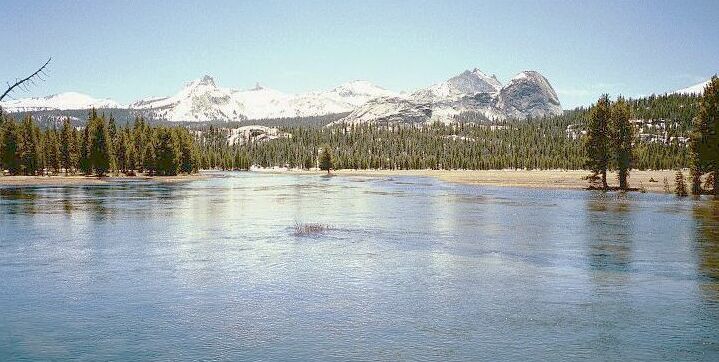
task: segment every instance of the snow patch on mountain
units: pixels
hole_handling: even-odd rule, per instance
[[[488,75],[477,68],[463,72],[444,81],[410,93],[398,93],[385,89],[365,80],[350,81],[329,90],[295,94],[289,94],[259,85],[245,90],[220,87],[211,76],[206,75],[187,83],[174,95],[139,99],[126,107],[131,111],[152,119],[175,121],[205,122],[212,121],[241,121],[257,119],[320,116],[331,114],[350,113],[340,121],[351,123],[374,122],[453,122],[455,116],[467,112],[477,113],[489,120],[500,120],[511,117],[515,118],[538,117],[560,114],[562,110],[556,94],[547,80],[540,73],[529,71],[520,73],[505,86],[493,75]],[[1,104],[7,112],[32,111],[52,109],[64,110],[98,108],[121,108],[118,103],[108,99],[96,99],[80,93],[69,92],[43,98],[33,98],[7,102]]]
[[[366,81],[354,81],[345,83],[329,91],[323,92],[313,92],[295,95],[286,93],[259,85],[247,90],[238,90],[218,87],[211,76],[206,76],[188,83],[173,97],[159,97],[144,99],[130,104],[131,109],[148,109],[154,117],[171,121],[211,121],[215,120],[228,121],[251,119],[282,118],[316,116],[349,112],[371,99],[382,96],[395,95],[395,93],[384,89]]]
[[[72,110],[96,108],[123,108],[118,102],[110,99],[97,99],[85,94],[76,92],[65,92],[49,96],[33,98],[26,98],[1,102],[0,105],[6,112],[23,112],[53,110]]]
[[[561,114],[562,110],[556,93],[547,80],[537,72],[531,71],[521,72],[512,79],[507,86],[502,86],[495,76],[489,76],[476,68],[464,72],[445,81],[414,92],[404,97],[378,98],[364,104],[336,123],[391,122],[414,122],[432,123],[436,122],[451,123],[457,115],[467,112],[477,113],[489,120],[502,120],[508,118],[542,117]]]
[[[473,95],[479,93],[495,94],[499,92],[502,86],[495,76],[488,76],[476,68],[472,70],[468,70],[441,83],[435,84],[429,87],[415,91],[409,97],[420,103],[430,103],[438,101],[445,101],[449,99],[456,99],[468,95]]]
[[[711,82],[711,78],[710,80],[705,81],[688,87],[671,92],[669,94],[692,95],[702,95],[706,86]]]

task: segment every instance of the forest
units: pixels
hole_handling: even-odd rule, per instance
[[[314,122],[303,119],[303,126],[297,126],[295,120],[275,120],[270,124],[293,136],[289,138],[281,138],[268,142],[251,142],[240,145],[227,145],[228,130],[215,125],[196,127],[202,147],[202,168],[244,169],[252,165],[308,168],[316,167],[319,150],[328,148],[333,156],[333,168],[340,169],[588,169],[586,136],[570,137],[568,129],[581,131],[587,129],[592,107],[563,112],[563,116],[534,119],[488,122],[482,115],[467,113],[456,116],[453,124],[381,124],[310,126]],[[632,154],[632,167],[638,169],[672,169],[689,167],[688,145],[679,141],[680,137],[687,137],[698,108],[699,98],[694,96],[670,95],[626,100],[630,119],[663,120],[666,129],[646,125],[634,132]],[[639,139],[640,131],[661,136],[662,142],[644,142]]]
[[[29,113],[18,122],[12,115],[0,115],[0,167],[11,174],[28,175],[71,173],[104,175],[110,173],[165,175],[187,174],[202,169],[241,170],[252,166],[267,167],[317,168],[321,149],[332,155],[332,169],[590,169],[586,132],[595,106],[563,112],[562,116],[533,119],[490,122],[478,114],[466,113],[456,116],[453,123],[428,125],[411,123],[350,125],[344,124],[327,124],[340,119],[341,115],[292,119],[266,120],[252,123],[277,127],[292,136],[261,142],[249,142],[231,145],[227,142],[231,128],[249,123],[227,124],[194,124],[170,125],[148,121],[139,116],[132,122],[117,124],[112,114],[99,114],[94,110],[87,112],[87,124],[78,126],[66,118],[59,124],[49,122],[40,126]],[[661,120],[665,126],[661,128],[636,122],[631,139],[631,169],[674,169],[690,167],[689,146],[679,140],[690,135],[693,120],[699,111],[699,98],[694,96],[670,95],[625,100],[628,119]],[[645,142],[638,137],[641,133],[657,135],[659,141]]]
[[[189,174],[197,171],[199,167],[196,140],[185,127],[152,127],[139,118],[131,127],[118,127],[112,116],[99,115],[94,109],[88,113],[88,123],[80,130],[72,126],[69,118],[64,121],[60,129],[54,127],[42,129],[38,126],[31,116],[25,116],[19,124],[13,118],[0,114],[0,167],[12,175],[46,175],[63,173],[70,174],[80,174],[103,176],[109,173],[123,173],[134,176],[138,171],[148,175],[172,176],[181,173]]]

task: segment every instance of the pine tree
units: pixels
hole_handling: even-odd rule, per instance
[[[111,163],[112,167],[120,169],[119,168],[117,156],[118,151],[119,135],[117,126],[114,118],[112,114],[110,114],[107,127],[108,131],[108,136],[109,142],[112,146],[113,153],[110,155],[111,159]]]
[[[133,147],[134,145],[134,153],[136,157],[134,161],[135,165],[140,171],[144,171],[144,164],[145,166],[144,158],[146,146],[148,139],[151,139],[152,133],[148,128],[144,121],[143,117],[137,117],[134,122],[132,130],[133,137],[132,142]]]
[[[180,148],[175,134],[172,130],[165,128],[161,128],[156,131],[155,152],[155,163],[156,171],[159,175],[166,176],[176,176],[180,168],[180,156],[181,158]]]
[[[89,156],[90,160],[91,168],[98,176],[103,176],[112,169],[113,150],[112,143],[110,138],[107,124],[103,117],[97,117],[92,120],[92,126],[90,127],[91,137],[91,143]]]
[[[78,158],[78,141],[77,132],[71,124],[70,120],[66,118],[64,121],[60,136],[60,163],[62,168],[64,168],[66,173],[72,173],[77,166]]]
[[[683,197],[688,196],[687,188],[686,185],[685,178],[683,174],[679,169],[676,173],[675,178],[675,194],[680,197]]]
[[[611,127],[612,143],[614,147],[614,158],[618,172],[618,177],[620,185],[620,189],[625,190],[629,187],[627,181],[632,162],[632,144],[634,140],[633,128],[629,122],[630,112],[629,108],[625,100],[620,97],[611,109]]]
[[[197,168],[196,162],[197,156],[194,148],[192,136],[190,134],[186,129],[181,129],[176,129],[177,137],[179,141],[180,153],[180,172],[189,174],[194,172]]]
[[[0,145],[0,157],[2,160],[3,167],[12,175],[17,175],[20,171],[20,139],[19,130],[16,123],[13,119],[9,118],[3,121],[3,141]]]
[[[137,160],[136,150],[133,137],[131,132],[128,128],[125,133],[125,142],[123,146],[125,149],[124,153],[125,159],[124,164],[125,162],[126,173],[134,176],[134,172],[137,168],[136,160]]]
[[[591,109],[585,145],[585,150],[587,159],[585,165],[593,172],[594,176],[601,175],[602,189],[607,189],[607,183],[606,176],[609,163],[609,155],[610,137],[609,132],[610,106],[610,102],[607,95],[603,95]]]
[[[55,129],[48,129],[45,133],[43,144],[44,150],[44,161],[45,167],[49,173],[52,168],[53,173],[58,173],[61,167],[61,155],[57,132]]]
[[[20,172],[24,175],[36,175],[41,168],[41,158],[40,160],[41,151],[40,147],[39,130],[32,119],[29,115],[24,118],[20,128],[20,141],[19,145],[20,153]]]
[[[79,147],[78,160],[78,164],[79,168],[83,174],[87,175],[92,172],[92,165],[90,159],[90,149],[92,141],[92,119],[91,117],[83,130],[81,134],[78,135],[78,143]]]
[[[719,174],[719,77],[714,76],[711,81],[706,87],[700,102],[698,113],[694,120],[690,140],[690,154],[692,181],[692,193],[697,194],[702,193],[701,184],[701,175],[705,173]],[[719,177],[714,177],[712,191],[715,197],[719,196]]]
[[[143,151],[143,156],[142,158],[144,163],[143,166],[143,172],[151,176],[155,174],[156,166],[155,148],[152,142],[149,140],[145,143],[145,147]]]
[[[127,141],[125,132],[120,131],[117,135],[114,143],[113,144],[113,148],[115,152],[115,166],[118,171],[125,173],[127,169],[126,164],[126,154],[125,156],[126,149],[126,145]]]
[[[329,145],[325,145],[322,149],[320,156],[319,164],[319,168],[322,170],[326,170],[329,175],[330,171],[333,167],[333,158]]]

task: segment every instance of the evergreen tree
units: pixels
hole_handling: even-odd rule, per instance
[[[17,175],[20,171],[20,139],[19,130],[16,123],[13,119],[9,118],[3,121],[3,142],[0,146],[0,157],[2,160],[3,167],[12,175]]]
[[[322,151],[320,155],[319,166],[321,170],[326,170],[329,175],[330,171],[333,167],[333,158],[329,145],[324,145],[326,146],[322,148]]]
[[[108,135],[110,143],[112,146],[113,153],[110,155],[111,159],[111,166],[120,169],[122,168],[118,164],[117,154],[119,149],[118,145],[120,136],[118,130],[115,120],[112,114],[110,114],[107,127],[108,131]]]
[[[70,120],[66,118],[64,121],[60,136],[60,163],[62,168],[64,168],[66,173],[73,173],[77,167],[78,157],[78,138],[76,129],[71,124]]]
[[[125,142],[123,146],[125,148],[124,155],[124,162],[126,173],[133,174],[137,167],[136,161],[137,159],[136,150],[131,132],[128,128],[125,133]]]
[[[611,109],[611,117],[612,143],[615,149],[614,156],[618,173],[620,189],[625,190],[629,187],[627,181],[632,162],[632,144],[634,140],[634,134],[632,126],[629,122],[630,112],[629,108],[625,100],[620,97]]]
[[[93,108],[88,113],[88,120],[81,135],[79,143],[80,148],[79,157],[79,167],[83,174],[88,175],[92,173],[93,169],[93,165],[91,157],[91,150],[93,145],[94,127],[95,121],[98,117],[95,109]]]
[[[148,128],[144,121],[143,117],[137,117],[134,122],[132,131],[133,135],[132,144],[134,147],[134,153],[136,157],[134,161],[136,166],[140,171],[144,171],[144,164],[145,166],[144,157],[146,148],[147,140],[152,138],[152,132],[148,130]]]
[[[20,128],[20,141],[19,145],[20,153],[20,172],[24,175],[36,175],[41,168],[41,152],[39,134],[39,129],[31,117],[29,115],[24,118]]]
[[[680,197],[684,197],[688,195],[685,179],[685,178],[683,174],[679,169],[676,173],[675,178],[675,194]]]
[[[126,155],[125,155],[127,147],[126,146],[127,141],[125,132],[120,131],[117,135],[114,143],[113,144],[113,148],[115,152],[115,166],[117,170],[124,173],[127,171],[126,160]]]
[[[111,170],[113,166],[112,161],[114,153],[107,124],[103,117],[97,117],[91,120],[91,125],[89,125],[91,136],[90,141],[91,139],[90,154],[89,152],[91,169],[99,176],[104,176],[107,172]]]
[[[165,128],[159,128],[156,133],[155,154],[155,169],[158,174],[164,176],[176,176],[180,168],[180,162],[181,154],[180,149],[176,135],[172,130]]]
[[[602,188],[607,189],[607,183],[606,176],[609,163],[609,148],[610,144],[609,125],[609,120],[611,111],[609,99],[607,95],[602,95],[590,112],[586,140],[585,139],[586,165],[592,172],[594,176],[601,175]]]
[[[151,176],[154,175],[156,168],[156,163],[155,148],[152,142],[149,140],[145,143],[145,147],[143,153],[143,172]]]
[[[189,174],[195,171],[197,166],[196,165],[197,156],[194,148],[193,141],[192,137],[186,129],[180,129],[176,129],[177,137],[179,141],[180,153],[180,172]]]
[[[4,166],[2,154],[2,150],[4,146],[4,124],[5,120],[4,113],[2,109],[2,107],[0,107],[0,176],[2,176],[4,168]]]
[[[61,166],[61,155],[60,148],[57,131],[53,128],[46,131],[45,134],[43,143],[44,151],[44,161],[45,167],[49,173],[50,169],[55,173],[59,173]]]
[[[694,120],[690,141],[690,153],[692,184],[692,193],[697,194],[702,193],[701,184],[701,175],[709,173],[715,176],[719,173],[719,77],[714,76],[711,81],[704,90],[704,93],[701,99],[698,112]],[[713,177],[713,194],[719,197],[719,177]]]

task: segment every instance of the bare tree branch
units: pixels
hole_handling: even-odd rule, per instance
[[[0,97],[0,101],[6,97],[11,92],[17,87],[27,90],[27,84],[23,84],[27,82],[35,86],[34,78],[38,78],[43,81],[41,75],[46,75],[45,70],[51,61],[52,60],[51,56],[40,68],[33,73],[27,77],[16,81],[14,84],[10,85],[4,93]]]

